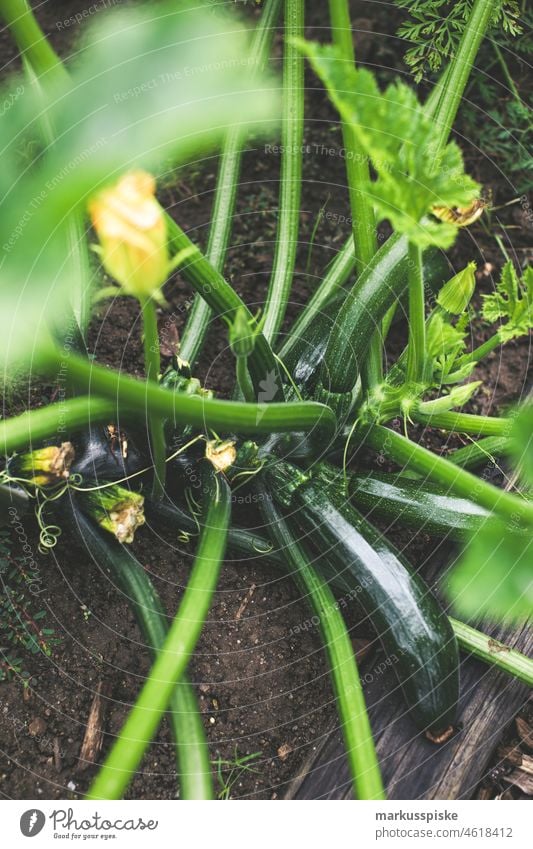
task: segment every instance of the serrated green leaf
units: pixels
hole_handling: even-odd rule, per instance
[[[498,331],[502,342],[506,342],[514,338],[528,334],[533,327],[533,268],[529,265],[525,270],[523,276],[519,279],[512,262],[508,261],[504,266],[495,292],[488,295],[483,295],[482,316],[488,321],[492,323],[503,321]]]
[[[413,90],[401,82],[393,83],[381,93],[372,72],[356,68],[345,62],[337,47],[298,40],[298,45],[326,86],[329,95],[344,121],[351,125],[376,172],[378,178],[361,188],[372,198],[381,219],[388,218],[395,229],[423,248],[432,245],[447,249],[452,243],[458,228],[448,222],[423,219],[433,206],[455,207],[468,205],[477,195],[479,187],[464,171],[462,155],[456,144],[448,144],[436,158],[438,129],[419,102]]]

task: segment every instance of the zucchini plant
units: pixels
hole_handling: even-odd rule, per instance
[[[459,230],[484,214],[479,185],[465,172],[461,151],[449,137],[478,48],[496,13],[490,0],[466,3],[464,26],[435,93],[423,104],[414,89],[398,81],[382,92],[371,72],[356,67],[347,2],[330,0],[332,45],[305,42],[303,0],[266,0],[250,46],[247,33],[211,9],[207,16],[180,3],[153,5],[149,15],[135,8],[106,14],[104,24],[93,27],[75,65],[64,65],[50,47],[25,0],[0,0],[0,11],[23,56],[26,90],[0,122],[4,153],[2,233],[6,254],[2,268],[1,357],[6,374],[16,363],[61,386],[62,399],[0,421],[2,508],[18,498],[33,505],[42,549],[53,547],[66,524],[90,547],[95,561],[126,596],[155,658],[146,682],[88,792],[91,799],[121,798],[167,710],[175,739],[181,799],[214,797],[204,729],[187,671],[216,587],[226,548],[274,563],[291,574],[316,615],[329,664],[356,797],[382,800],[385,793],[350,636],[333,591],[349,591],[385,654],[399,656],[396,672],[412,722],[436,745],[450,738],[458,725],[459,648],[533,684],[533,662],[517,652],[492,653],[487,636],[449,614],[442,600],[448,592],[462,613],[517,620],[530,615],[533,602],[527,555],[533,523],[533,505],[526,492],[503,491],[472,472],[486,457],[510,455],[531,485],[532,406],[502,417],[485,417],[460,411],[480,386],[475,366],[487,353],[532,329],[533,271],[506,264],[495,293],[484,299],[483,318],[497,326],[488,341],[471,350],[468,342],[475,282],[475,259],[446,282],[435,266],[435,249],[450,249]],[[299,226],[304,116],[303,75],[306,56],[341,116],[353,230],[306,306],[278,343],[294,276]],[[272,274],[263,309],[254,315],[224,276],[241,157],[249,132],[271,132],[281,116],[282,150],[279,213]],[[221,158],[206,255],[159,203],[155,175],[162,161],[183,164],[200,150],[219,150]],[[129,376],[95,362],[87,350],[87,318],[95,301],[133,295],[143,320],[145,379]],[[198,536],[197,556],[181,601],[168,629],[159,597],[130,548],[147,517],[183,538]],[[374,521],[380,520],[467,542],[463,559],[438,598]],[[214,316],[225,329],[236,364],[233,400],[220,399],[194,375]],[[162,372],[157,319],[177,268],[196,295],[181,341],[174,344],[171,365]],[[472,444],[445,458],[409,438],[411,422],[469,436]],[[245,530],[231,513],[232,489],[256,491],[264,522],[264,537]],[[264,73],[274,32],[282,17],[284,36],[282,86]],[[388,333],[407,305],[407,348],[385,369]],[[202,70],[184,86],[175,69],[198,65],[198,43],[202,44]],[[28,168],[20,165],[20,139],[31,141],[39,152]],[[378,250],[376,226],[386,219],[394,232]],[[397,473],[380,471],[371,452],[378,452]],[[97,273],[87,261],[88,242],[100,263]],[[438,293],[431,310],[425,297],[430,287]],[[497,601],[485,588],[495,581]]]

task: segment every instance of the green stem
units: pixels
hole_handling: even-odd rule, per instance
[[[377,250],[376,224],[373,206],[365,190],[370,180],[368,158],[360,145],[353,125],[342,121],[343,142],[346,152],[346,170],[348,183],[357,274],[361,274],[368,266]],[[338,47],[344,61],[355,66],[355,55],[352,36],[350,14],[347,0],[329,0],[330,19],[334,45]],[[362,377],[365,388],[370,389],[382,380],[382,344],[381,335],[378,330],[373,336],[363,370]]]
[[[532,687],[533,683],[533,659],[529,658],[518,651],[513,649],[464,623],[450,617],[449,618],[460,646],[465,651],[469,652],[489,664],[501,669]]]
[[[511,91],[516,102],[519,106],[523,107],[523,103],[518,90],[509,70],[507,63],[498,45],[495,41],[492,41],[492,46],[496,55],[501,68]]]
[[[355,270],[356,265],[354,239],[350,237],[345,243],[334,259],[320,285],[294,323],[279,353],[281,360],[285,359],[291,352],[299,337],[303,336],[316,317],[320,314],[331,300],[348,280]]]
[[[447,412],[430,414],[414,410],[409,413],[413,420],[419,423],[452,432],[465,433],[480,436],[486,436],[509,437],[512,421],[508,418],[489,417],[465,413]]]
[[[256,396],[253,384],[250,378],[247,362],[247,357],[236,357],[236,370],[237,382],[240,390],[245,401],[252,403],[256,402]]]
[[[396,463],[421,474],[438,483],[452,492],[467,498],[492,512],[498,513],[514,522],[523,521],[533,525],[533,503],[498,488],[447,460],[434,454],[422,446],[393,431],[378,425],[361,433],[362,440],[375,450],[382,452]]]
[[[251,329],[255,327],[255,319],[242,300],[221,274],[217,271],[172,218],[166,214],[167,229],[171,250],[176,254],[185,249],[190,251],[189,258],[180,269],[181,273],[216,313],[218,317],[223,318],[228,324],[234,319],[236,311],[241,308],[250,322]],[[263,333],[258,333],[255,337],[255,346],[248,362],[252,380],[257,394],[260,398],[265,379],[272,388],[272,396],[269,401],[279,400],[283,398],[283,384],[280,376],[276,359]]]
[[[29,446],[36,445],[44,439],[53,438],[64,440],[69,432],[93,424],[110,422],[117,412],[116,401],[95,397],[82,396],[63,400],[38,409],[30,410],[19,415],[0,421],[0,452],[6,456],[15,451],[19,451]],[[61,374],[66,374],[66,362],[65,371],[61,370]]]
[[[290,293],[296,258],[298,242],[302,169],[302,152],[304,117],[304,57],[291,39],[304,36],[304,0],[285,0],[285,22],[282,121],[282,149],[278,221],[273,268],[264,309],[264,334],[269,341],[274,342],[283,320]]]
[[[332,297],[347,281],[354,271],[356,266],[354,240],[351,236],[346,241],[337,255],[320,285],[300,314],[291,329],[291,333],[280,352],[281,359],[285,358],[292,349],[293,340],[304,332],[314,319],[324,308]],[[426,104],[426,109],[431,116],[436,112],[442,89],[449,75],[449,68],[447,68],[435,86]],[[392,252],[396,242],[399,240],[400,236],[393,236],[379,252],[379,262],[385,263],[387,252]],[[392,321],[395,305],[393,304],[388,313],[389,321]],[[377,266],[378,260],[373,258],[371,266]],[[384,328],[383,335],[387,336]]]
[[[494,0],[475,0],[472,11],[468,19],[456,53],[451,61],[435,117],[435,121],[439,128],[439,134],[436,153],[440,152],[447,141],[457,113],[474,61],[486,31],[494,12]]]
[[[48,75],[50,79],[64,81],[69,78],[61,60],[53,49],[35,18],[27,0],[0,0],[0,15],[5,21],[16,43],[22,57],[26,58],[37,76]]]
[[[89,799],[120,799],[138,766],[149,744],[156,732],[163,714],[167,708],[176,685],[183,675],[202,630],[216,586],[225,549],[231,509],[231,491],[222,477],[215,477],[214,470],[206,470],[204,481],[204,512],[197,554],[181,604],[144,685],[115,743],[87,794]]]
[[[458,362],[458,367],[474,362],[477,362],[500,346],[502,343],[499,333],[496,333],[483,343],[471,352],[461,357]]]
[[[243,148],[247,135],[237,126],[227,132],[221,153],[206,257],[216,270],[222,271],[230,238],[235,206]],[[203,298],[197,293],[192,306],[181,339],[181,357],[194,365],[203,347],[209,323],[212,316],[212,310]],[[266,0],[259,22],[256,27],[250,47],[250,55],[257,59],[253,67],[262,71],[268,62],[282,0]]]
[[[463,447],[448,455],[447,459],[451,462],[464,468],[474,468],[509,452],[510,448],[510,443],[509,439],[502,437],[486,437]]]
[[[422,381],[426,354],[426,332],[424,286],[422,264],[422,252],[419,246],[410,242],[408,248],[409,321],[409,337],[407,359],[407,382],[416,383]]]
[[[385,799],[385,792],[383,786],[362,687],[350,638],[335,598],[328,584],[310,563],[306,552],[295,539],[283,516],[274,505],[271,497],[266,489],[261,488],[262,499],[260,503],[271,534],[291,568],[291,574],[297,583],[318,620],[321,636],[327,656],[337,701],[337,707],[344,737],[356,799]]]
[[[147,413],[150,437],[150,447],[154,470],[152,489],[152,498],[157,499],[162,498],[165,488],[166,466],[166,444],[163,420],[148,406]],[[160,372],[160,349],[158,332],[156,308],[153,299],[148,299],[141,303],[144,329],[144,354],[146,379],[158,385]]]
[[[192,425],[203,431],[211,429],[225,433],[259,434],[264,433],[316,430],[327,438],[333,434],[335,427],[335,417],[329,408],[316,402],[264,403],[251,404],[193,396],[171,391],[118,373],[71,354],[67,362],[65,376],[70,382],[81,390],[114,400],[115,415],[117,409],[130,411],[138,417],[144,417],[147,404],[154,414],[179,424]],[[48,351],[48,371],[53,376],[61,362],[61,351]],[[38,419],[40,414],[47,411],[38,410],[30,414]]]
[[[100,532],[86,516],[76,511],[75,523],[86,546],[92,552],[99,569],[109,574],[131,607],[143,636],[155,657],[163,645],[168,631],[167,620],[160,599],[145,569],[135,558],[127,547],[118,545],[109,539],[107,534]],[[180,785],[180,798],[186,800],[213,799],[213,791],[209,753],[202,720],[193,687],[184,675],[175,688],[170,703],[169,718],[174,733]]]
[[[361,274],[370,262],[377,250],[375,215],[371,201],[364,190],[370,179],[369,174],[368,157],[358,141],[358,137],[352,125],[342,121],[343,142],[346,152],[346,169],[348,182],[352,223],[352,232],[354,241],[357,273]],[[355,65],[355,55],[353,43],[350,16],[347,0],[329,0],[330,17],[333,41],[341,53],[344,62]]]

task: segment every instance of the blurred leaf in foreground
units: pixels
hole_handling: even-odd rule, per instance
[[[491,620],[509,622],[527,620],[533,613],[533,534],[520,532],[502,521],[490,518],[468,544],[458,564],[449,577],[449,593],[456,609],[461,615],[471,618],[484,617]]]
[[[74,213],[82,208],[90,194],[125,171],[140,167],[157,172],[159,164],[170,159],[179,165],[215,146],[233,122],[269,128],[277,108],[277,85],[248,71],[255,59],[249,55],[247,31],[230,18],[202,5],[187,9],[184,3],[174,2],[108,12],[102,22],[90,27],[86,45],[77,55],[68,89],[62,84],[48,91],[49,102],[45,108],[40,95],[29,84],[0,119],[0,147],[2,151],[0,238],[3,256],[0,268],[0,362],[37,359],[52,324],[60,323],[72,283],[72,265],[68,263],[70,222]],[[52,144],[42,139],[42,115],[44,107],[56,137]]]

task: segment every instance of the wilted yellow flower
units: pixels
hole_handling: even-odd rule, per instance
[[[57,485],[63,480],[68,480],[71,466],[75,456],[74,448],[71,442],[64,442],[59,446],[49,446],[38,449],[32,452],[14,456],[9,464],[9,471],[16,476],[21,476],[31,481],[34,485],[39,486]]]
[[[217,440],[211,440],[206,443],[206,449],[205,453],[206,459],[210,461],[217,472],[226,472],[235,462],[237,457],[237,453],[234,441],[228,440],[221,442]]]
[[[436,206],[432,207],[431,211],[439,220],[453,224],[459,227],[463,227],[468,226],[476,221],[482,214],[484,210],[488,205],[487,199],[479,198],[473,201],[468,207],[457,207],[451,208],[440,206]]]
[[[123,288],[126,292],[142,300],[156,294],[168,276],[169,260],[166,225],[163,211],[155,196],[155,180],[150,174],[141,170],[136,170],[125,175],[115,184],[99,192],[89,203],[89,212],[101,245],[101,258],[105,269]]]

